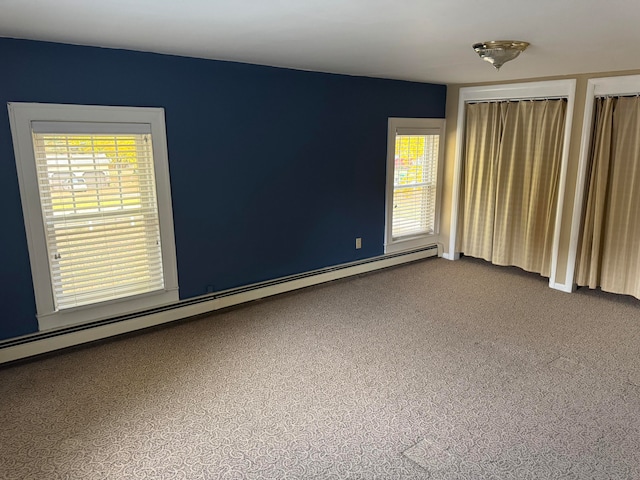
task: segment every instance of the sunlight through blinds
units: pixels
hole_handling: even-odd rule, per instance
[[[436,187],[437,183],[439,135],[431,134],[423,134],[399,131],[396,135],[395,149],[392,227],[392,235],[393,239],[417,235],[430,234],[434,233],[436,210]]]
[[[50,122],[33,122],[33,139],[40,196],[56,310],[60,310],[163,290],[164,283],[154,168],[150,129],[140,125],[123,125],[122,133],[87,133],[71,126],[57,127]]]

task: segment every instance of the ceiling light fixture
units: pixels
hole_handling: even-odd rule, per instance
[[[498,70],[505,63],[514,59],[529,46],[529,42],[506,40],[499,40],[495,41],[488,41],[474,44],[473,48],[482,59],[490,63]]]

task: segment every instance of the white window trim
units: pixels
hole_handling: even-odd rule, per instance
[[[593,132],[594,106],[596,97],[610,95],[640,95],[640,75],[627,75],[629,76],[605,77],[589,79],[587,84],[578,167],[570,236],[569,253],[566,272],[565,284],[575,285],[575,270],[578,244],[582,219],[588,162]]]
[[[173,303],[179,301],[176,257],[164,112],[163,108],[149,108],[24,103],[9,102],[8,106],[20,192],[22,204],[34,289],[38,322],[40,331],[104,319]],[[163,291],[146,294],[58,311],[55,310],[43,220],[38,187],[31,125],[31,121],[72,122],[131,123],[149,124],[151,128],[160,230],[164,279],[165,286]]]
[[[449,244],[448,252],[442,256],[446,259],[455,260],[459,258],[459,252],[455,251],[458,221],[465,119],[465,104],[470,102],[512,100],[555,98],[567,98],[567,111],[565,123],[563,146],[552,252],[552,262],[549,283],[551,288],[569,292],[573,289],[572,283],[556,283],[556,275],[559,251],[561,221],[566,185],[567,172],[575,96],[576,79],[559,80],[460,88],[459,96],[455,159],[453,179]]]
[[[389,117],[388,122],[388,139],[385,212],[385,237],[384,248],[385,254],[394,253],[436,244],[439,240],[439,233],[443,168],[444,156],[444,138],[445,120],[437,118],[401,118]],[[407,238],[393,239],[392,232],[394,178],[396,131],[403,128],[413,128],[429,130],[431,134],[438,134],[440,138],[439,143],[437,174],[436,196],[434,230],[433,234],[418,235]]]

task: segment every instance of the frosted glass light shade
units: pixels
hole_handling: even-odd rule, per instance
[[[529,46],[529,42],[506,40],[499,40],[497,41],[490,41],[474,44],[472,47],[482,59],[492,64],[496,69],[500,69],[503,64],[514,59]]]

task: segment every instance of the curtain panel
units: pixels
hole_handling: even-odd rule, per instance
[[[462,175],[464,183],[460,251],[467,255],[484,259],[498,265],[511,265],[546,276],[550,275],[557,200],[567,102],[563,99],[550,100],[531,100],[466,104],[465,155]]]
[[[602,290],[614,293],[628,294],[640,299],[640,98],[636,97],[609,97],[596,99],[594,125],[587,175],[587,192],[577,259],[576,284],[592,288],[601,287]]]

